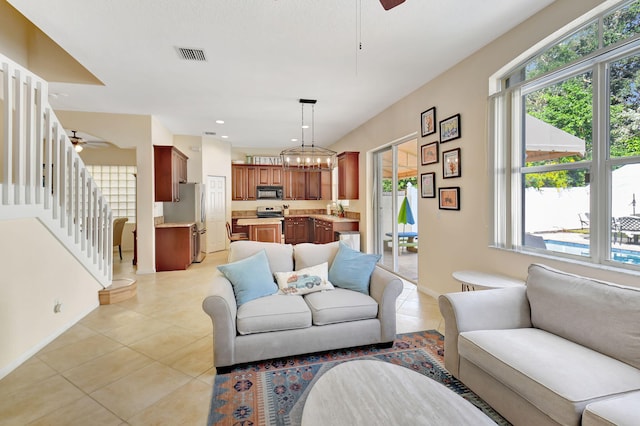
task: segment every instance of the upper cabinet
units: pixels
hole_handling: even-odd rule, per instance
[[[155,201],[179,202],[179,183],[187,183],[187,163],[188,157],[176,148],[172,146],[158,146],[154,145],[154,163],[155,185]]]
[[[256,187],[258,183],[259,176],[258,167],[250,165],[232,165],[232,200],[256,200]]]
[[[256,200],[256,186],[263,185],[283,186],[283,199],[288,200],[331,200],[331,189],[332,183],[330,171],[316,172],[305,172],[293,170],[285,170],[280,166],[248,165],[242,164],[238,165],[232,164],[232,200]]]
[[[350,200],[359,198],[359,152],[344,152],[338,155],[338,200]]]

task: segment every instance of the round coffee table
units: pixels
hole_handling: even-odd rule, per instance
[[[524,286],[525,282],[523,281],[500,275],[486,273],[478,271],[468,270],[461,271],[456,271],[452,273],[452,277],[461,283],[462,287],[462,291],[466,291],[478,289],[493,289],[511,287]]]
[[[302,422],[303,426],[326,425],[389,425],[393,424],[452,425],[470,424],[477,425],[496,425],[493,421],[473,405],[443,385],[421,374],[406,368],[382,361],[370,360],[357,360],[345,362],[334,367],[319,378],[308,394],[303,411]]]

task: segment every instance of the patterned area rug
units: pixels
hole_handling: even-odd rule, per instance
[[[448,373],[444,368],[444,337],[435,330],[398,335],[392,348],[382,348],[375,346],[366,346],[277,359],[237,367],[229,373],[216,375],[208,425],[236,425],[240,426],[261,425],[271,426],[276,425],[288,426],[300,424],[305,401],[308,393],[316,380],[329,369],[345,361],[368,359],[377,359],[409,368],[443,384],[476,406],[499,425],[510,425],[506,421],[481,399]]]

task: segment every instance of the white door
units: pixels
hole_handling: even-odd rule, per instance
[[[218,176],[208,176],[207,181],[207,199],[206,222],[207,233],[206,248],[206,252],[214,252],[226,249],[226,219],[225,214],[226,210],[225,203],[225,192],[226,178]]]

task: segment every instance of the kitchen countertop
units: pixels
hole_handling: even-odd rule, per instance
[[[303,214],[301,215],[293,215],[285,216],[285,218],[289,217],[293,218],[300,217],[306,217],[315,219],[322,220],[329,222],[359,222],[359,219],[350,218],[333,216],[334,215],[318,214]]]
[[[260,225],[264,225],[281,224],[283,219],[284,218],[259,218],[242,218],[237,220],[237,225],[243,226]]]
[[[177,223],[173,222],[168,222],[170,223],[164,223],[156,224],[155,227],[158,228],[165,228],[184,227],[190,227],[196,224],[194,223],[196,222],[181,222]]]

